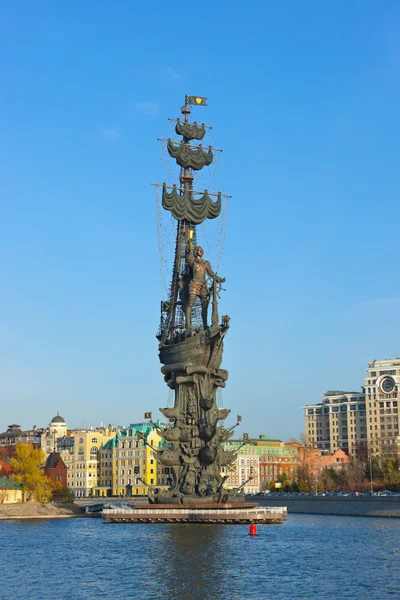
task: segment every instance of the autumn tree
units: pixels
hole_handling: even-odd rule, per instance
[[[0,448],[0,460],[3,460],[8,461],[13,455],[14,457],[15,450],[15,446],[3,446],[1,447]]]
[[[47,502],[51,499],[54,488],[54,482],[44,475],[42,468],[45,461],[45,455],[41,449],[34,448],[32,445],[27,445],[20,442],[16,445],[14,457],[10,461],[15,472],[10,476],[21,486],[24,501],[28,501],[34,498],[40,502]]]

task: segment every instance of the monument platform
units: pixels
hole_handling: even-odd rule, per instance
[[[206,507],[203,505],[186,507],[174,504],[168,505],[161,505],[151,504],[129,509],[105,509],[102,515],[104,520],[109,523],[185,523],[208,524],[214,523],[225,524],[279,524],[283,522],[287,515],[286,507],[261,507],[254,503],[245,505],[244,503],[233,505],[214,504]]]

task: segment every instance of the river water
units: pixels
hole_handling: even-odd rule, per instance
[[[130,598],[173,600],[315,599],[371,599],[400,598],[400,519],[297,515],[291,517],[282,525],[258,527],[258,537],[249,537],[248,526],[106,524],[100,519],[81,519],[14,521],[0,522],[0,600],[69,600],[126,599]]]

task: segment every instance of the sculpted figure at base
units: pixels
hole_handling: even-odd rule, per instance
[[[185,257],[187,270],[182,282],[181,298],[185,315],[186,329],[191,329],[191,313],[197,297],[201,300],[203,328],[207,329],[207,316],[210,294],[206,280],[206,274],[216,282],[221,283],[225,282],[225,278],[221,278],[213,272],[209,261],[203,259],[204,251],[200,245],[193,251],[192,242],[187,243]]]

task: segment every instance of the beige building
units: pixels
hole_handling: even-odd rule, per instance
[[[154,487],[167,484],[168,470],[158,465],[156,457],[156,450],[164,443],[153,424],[147,423],[132,424],[125,429],[118,432],[113,439],[109,440],[100,451],[100,460],[99,483],[94,493],[99,496],[132,496],[148,494],[148,484]]]
[[[111,426],[95,428],[89,430],[83,429],[79,429],[68,431],[66,435],[58,437],[56,441],[57,450],[68,469],[68,481],[67,485],[73,492],[75,497],[86,497],[94,495],[94,490],[99,484],[100,465],[99,458],[99,452],[107,442],[115,436],[117,429]]]
[[[115,436],[116,430],[110,427],[92,429],[90,430],[74,430],[74,437],[72,475],[72,488],[76,497],[86,497],[94,495],[94,489],[99,485],[100,465],[100,457],[99,453],[102,447],[111,439]]]
[[[303,406],[305,418],[306,442],[319,449],[328,451],[332,453],[340,449],[352,456],[365,454],[367,450],[367,432],[365,395],[359,392],[327,391],[319,404]]]
[[[5,477],[0,477],[0,504],[6,504],[19,503],[23,501],[23,495],[20,486],[13,480],[9,478]]]
[[[383,452],[395,455],[399,455],[400,448],[398,410],[400,398],[400,358],[394,359],[375,360],[369,363],[365,380],[368,444],[369,451],[374,454]]]
[[[248,443],[243,446],[243,440],[230,440],[223,445],[226,450],[237,452],[234,462],[230,465],[222,468],[221,475],[228,477],[223,487],[230,488],[242,488],[245,494],[256,494],[267,489],[272,480],[276,481],[280,476],[286,474],[290,481],[298,463],[299,443],[285,443],[279,440],[266,438],[263,434],[256,438],[248,438]]]
[[[57,415],[50,421],[49,426],[45,433],[42,437],[42,449],[47,455],[54,451],[57,446],[57,440],[67,435],[67,424],[64,418],[60,416],[57,410]]]

